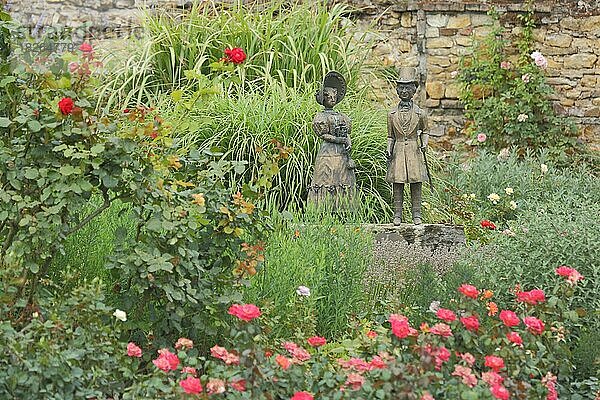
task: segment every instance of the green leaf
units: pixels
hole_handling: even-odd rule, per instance
[[[90,150],[92,155],[95,156],[96,156],[101,153],[105,150],[105,146],[102,144],[97,144],[93,146],[92,146]]]
[[[74,174],[78,172],[78,169],[70,165],[65,165],[61,167],[60,167],[59,171],[61,175],[65,176],[69,176]]]
[[[28,126],[31,131],[35,133],[35,132],[39,132],[42,128],[42,125],[36,120],[29,120],[28,122]]]
[[[8,76],[6,77],[0,81],[0,87],[4,87],[8,84],[16,81],[16,77],[12,76]]]
[[[38,178],[39,175],[37,170],[32,168],[28,168],[25,172],[24,176],[28,179],[34,179]]]
[[[9,126],[12,122],[11,120],[5,117],[0,117],[0,128],[5,128]]]

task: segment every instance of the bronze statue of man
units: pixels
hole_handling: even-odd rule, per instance
[[[316,94],[316,101],[325,108],[316,115],[313,121],[313,130],[323,141],[316,157],[313,177],[308,190],[308,200],[317,203],[327,202],[327,198],[336,206],[342,206],[344,198],[348,199],[352,198],[356,183],[354,168],[354,163],[350,156],[351,142],[350,136],[351,130],[351,121],[349,117],[332,109],[344,98],[346,91],[346,82],[342,75],[332,70],[324,78],[323,84]]]
[[[428,179],[427,170],[424,154],[428,142],[427,125],[427,117],[424,111],[412,102],[418,86],[417,69],[410,67],[403,67],[399,71],[396,90],[400,100],[399,104],[390,111],[387,118],[388,140],[387,150],[388,168],[386,180],[393,184],[394,214],[394,226],[403,223],[402,212],[404,188],[405,183],[410,183],[412,217],[414,225],[421,224],[421,205],[422,183]]]

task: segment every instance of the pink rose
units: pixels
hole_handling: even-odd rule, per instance
[[[68,64],[68,68],[71,73],[75,73],[79,68],[79,64],[76,62],[71,62]]]
[[[504,378],[496,372],[494,371],[490,371],[486,372],[482,372],[482,379],[483,380],[491,386],[494,386],[501,385],[504,380]]]
[[[454,312],[448,309],[441,308],[437,310],[436,316],[439,318],[445,321],[446,322],[451,322],[456,320],[456,316]]]
[[[462,284],[458,289],[461,293],[467,297],[475,299],[477,299],[479,293],[478,289],[474,286],[467,284]]]
[[[544,323],[540,320],[534,317],[525,317],[523,321],[526,326],[531,333],[535,335],[540,335],[544,332],[545,327]]]
[[[218,379],[210,378],[207,384],[206,385],[206,390],[209,395],[215,394],[219,394],[224,393],[226,389],[225,387],[225,383],[222,379]]]
[[[475,316],[471,316],[467,317],[464,317],[460,318],[461,323],[463,324],[466,329],[473,332],[477,332],[479,328],[480,325],[477,317]]]
[[[495,372],[499,372],[499,370],[504,368],[505,367],[504,360],[500,357],[492,355],[490,355],[485,357],[485,366],[490,368]]]
[[[359,390],[365,382],[365,378],[361,375],[357,373],[349,373],[347,377],[345,384],[346,385],[350,386],[351,390]]]
[[[290,400],[314,400],[314,397],[309,393],[305,391],[299,391],[301,392],[296,392],[291,398]]]
[[[442,323],[438,323],[438,324],[433,325],[429,330],[430,333],[440,336],[444,337],[448,337],[453,336],[451,328],[446,324]]]
[[[487,135],[483,133],[479,133],[477,136],[477,141],[481,143],[485,142],[487,139]]]
[[[535,51],[530,55],[536,65],[537,66],[543,69],[547,68],[547,61],[545,57],[538,51]]]
[[[504,325],[508,327],[512,327],[516,326],[520,324],[520,320],[517,315],[513,311],[507,310],[502,310],[500,313],[499,318],[503,321]]]
[[[318,336],[314,336],[308,339],[307,340],[308,344],[314,347],[318,347],[322,346],[326,344],[326,339],[323,337]]]
[[[184,348],[188,349],[192,349],[193,347],[193,341],[189,339],[185,338],[179,338],[176,343],[175,346],[176,349]]]
[[[177,355],[171,352],[167,349],[160,349],[159,352],[159,357],[152,361],[155,366],[165,372],[172,370],[176,370],[180,362]]]
[[[503,69],[507,70],[511,68],[512,66],[512,64],[508,61],[502,61],[500,64],[500,68]]]
[[[197,374],[197,372],[196,368],[187,366],[183,368],[182,369],[182,374],[190,374],[194,376],[198,375]]]
[[[179,384],[187,394],[198,394],[202,392],[202,386],[199,379],[192,376],[190,376],[185,379],[180,381]]]
[[[523,345],[523,341],[518,332],[510,332],[506,334],[507,339],[518,346],[522,346]]]
[[[389,322],[391,323],[392,331],[393,334],[400,339],[408,337],[411,333],[410,327],[408,322],[408,318],[402,315],[398,314],[391,314],[389,318]]]
[[[252,304],[234,304],[229,308],[228,313],[244,321],[249,322],[256,318],[260,317],[262,313],[256,305]]]
[[[138,358],[142,356],[142,349],[132,342],[129,342],[127,346],[127,355],[130,357],[138,357]]]
[[[490,388],[490,390],[493,396],[497,399],[504,400],[508,400],[510,396],[509,392],[504,386],[500,385],[495,385]]]
[[[246,390],[246,380],[244,379],[234,379],[229,382],[229,386],[235,390],[239,392],[245,392]]]
[[[93,52],[93,47],[88,43],[84,43],[86,42],[82,43],[80,47],[79,46],[79,50],[83,52],[84,53],[89,53]]]
[[[526,303],[532,305],[536,305],[545,301],[545,295],[542,289],[536,289],[526,292],[517,292],[517,301]]]

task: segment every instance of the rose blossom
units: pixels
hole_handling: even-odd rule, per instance
[[[544,323],[540,320],[534,317],[525,317],[523,321],[524,323],[527,327],[530,332],[535,335],[540,335],[544,332],[545,327]]]
[[[84,53],[90,53],[93,51],[93,47],[88,43],[84,43],[86,42],[82,43],[80,47],[79,46],[79,50],[83,52]]]
[[[487,372],[483,372],[482,375],[482,380],[483,380],[491,386],[501,385],[504,380],[504,378],[496,372],[494,371],[489,371]]]
[[[529,118],[528,114],[522,113],[517,116],[517,120],[520,122],[524,122],[525,121]]]
[[[507,339],[518,346],[522,346],[523,345],[523,341],[518,332],[510,332],[506,334]]]
[[[545,164],[540,164],[540,170],[542,174],[544,174],[548,172],[548,166]]]
[[[471,368],[459,365],[455,365],[455,368],[452,374],[453,376],[457,376],[462,378],[463,383],[471,388],[477,385],[477,378],[472,372]]]
[[[74,108],[74,103],[73,99],[69,97],[66,97],[61,99],[58,103],[58,104],[59,109],[63,115],[68,115],[72,113]],[[117,310],[114,315],[119,319],[120,319],[125,322],[126,318],[122,319],[116,316],[117,312],[120,312],[124,314],[124,312]]]
[[[278,365],[284,370],[287,370],[291,365],[291,360],[286,357],[282,355],[276,355],[275,360]]]
[[[207,393],[210,395],[215,394],[219,394],[224,393],[226,389],[225,387],[225,383],[222,379],[210,378],[206,386]]]
[[[504,368],[505,367],[504,360],[500,357],[492,355],[488,355],[490,356],[485,356],[485,366],[490,368],[495,372],[499,372],[499,370]]]
[[[226,365],[239,365],[239,357],[236,355],[227,351],[225,348],[215,345],[210,350],[213,357],[220,359],[225,362]]]
[[[510,187],[506,187],[505,189],[505,193],[508,195],[512,195],[514,193],[514,189]]]
[[[374,339],[378,336],[377,332],[373,331],[374,330],[369,330],[366,334],[366,336],[370,339]]]
[[[447,322],[451,322],[456,320],[456,316],[454,312],[448,309],[441,308],[436,312],[437,317]]]
[[[190,376],[185,379],[180,381],[179,384],[187,394],[198,394],[202,392],[202,386],[199,379],[191,376]]]
[[[262,313],[256,305],[252,304],[233,304],[228,311],[229,314],[235,316],[240,319],[244,321],[249,322],[254,319],[260,317]]]
[[[501,400],[507,400],[511,397],[509,392],[504,386],[500,385],[495,385],[490,388],[491,393],[494,397]]]
[[[410,335],[410,327],[408,322],[408,318],[402,315],[398,314],[391,314],[389,318],[389,322],[391,323],[392,332],[397,338],[401,339],[405,338]]]
[[[508,61],[502,61],[500,64],[500,68],[503,69],[507,70],[511,68],[512,66],[512,64]]]
[[[464,317],[460,318],[461,323],[463,324],[466,329],[473,332],[477,332],[479,328],[479,322],[477,317],[475,316],[471,316],[467,317]]]
[[[474,356],[470,353],[466,352],[468,353],[461,354],[459,355],[462,360],[466,362],[469,366],[472,366],[475,362],[476,361]]]
[[[536,305],[545,301],[545,295],[543,290],[539,289],[534,289],[527,292],[517,292],[517,301],[526,303],[532,305]]]
[[[438,348],[433,352],[434,356],[435,356],[436,370],[440,370],[443,363],[449,361],[451,354],[449,350],[443,346],[442,346]]]
[[[492,222],[488,220],[483,220],[480,222],[480,226],[485,229],[495,230],[496,228],[495,224]]]
[[[567,279],[568,283],[572,285],[576,284],[579,281],[584,279],[583,275],[582,275],[576,270],[574,270],[572,274],[571,273]]]
[[[127,355],[130,357],[138,357],[138,358],[142,356],[142,349],[132,342],[129,342],[127,346]]]
[[[547,61],[545,57],[538,51],[531,53],[531,57],[534,61],[537,66],[543,69],[547,68]]]
[[[172,370],[176,370],[180,362],[178,357],[176,354],[172,353],[167,349],[162,349],[158,351],[159,357],[152,361],[155,366],[165,372]]]
[[[557,267],[555,271],[557,275],[564,277],[568,277],[574,270],[574,269],[565,265],[560,265],[562,266]]]
[[[231,62],[235,64],[239,64],[243,63],[246,59],[246,55],[242,48],[236,48],[228,49],[230,48],[226,49],[225,50],[225,57],[226,61]]]
[[[485,142],[487,139],[487,135],[484,133],[479,133],[477,136],[477,141],[481,143]]]
[[[323,337],[318,336],[314,336],[308,339],[307,340],[308,344],[314,347],[318,347],[322,346],[326,344],[326,339]]]
[[[244,379],[234,379],[229,382],[229,386],[235,390],[239,392],[245,392],[246,390],[246,380]]]
[[[461,293],[467,297],[475,299],[478,297],[479,293],[478,289],[474,286],[467,284],[462,284],[458,289]]]
[[[427,391],[423,393],[420,399],[421,400],[435,400],[433,396],[428,392]]]
[[[453,335],[452,332],[451,328],[447,324],[441,323],[437,323],[430,328],[429,331],[433,334],[444,337],[449,337]]]
[[[357,373],[352,373],[348,374],[347,379],[345,383],[345,385],[349,385],[351,388],[351,390],[359,390],[365,382],[365,378],[361,375]]]
[[[197,372],[196,368],[187,366],[183,368],[182,369],[182,374],[190,374],[194,376],[198,375],[197,374]]]
[[[513,327],[518,325],[520,324],[520,320],[518,316],[517,316],[515,312],[508,310],[502,310],[500,313],[499,318],[501,319],[505,326],[509,327]]]
[[[68,64],[68,68],[71,73],[75,73],[79,68],[79,64],[76,62],[71,62]]]
[[[175,345],[175,348],[178,349],[182,348],[191,349],[193,348],[193,341],[189,339],[183,337],[178,339]]]
[[[491,193],[491,194],[487,196],[488,200],[492,201],[493,204],[498,204],[496,203],[500,200],[500,196],[496,193]]]
[[[309,393],[305,391],[300,391],[302,392],[297,392],[292,396],[290,400],[314,400],[314,397]]]

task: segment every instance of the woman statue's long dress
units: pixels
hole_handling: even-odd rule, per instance
[[[308,193],[308,200],[317,203],[322,203],[329,198],[334,206],[340,206],[344,199],[350,199],[353,195],[356,183],[354,168],[354,163],[349,154],[351,146],[350,134],[351,130],[351,120],[345,115],[332,109],[344,97],[346,86],[342,76],[336,72],[331,72],[326,75],[322,89],[317,94],[317,101],[326,108],[317,114],[313,121],[313,130],[323,141],[316,159],[313,177]]]

